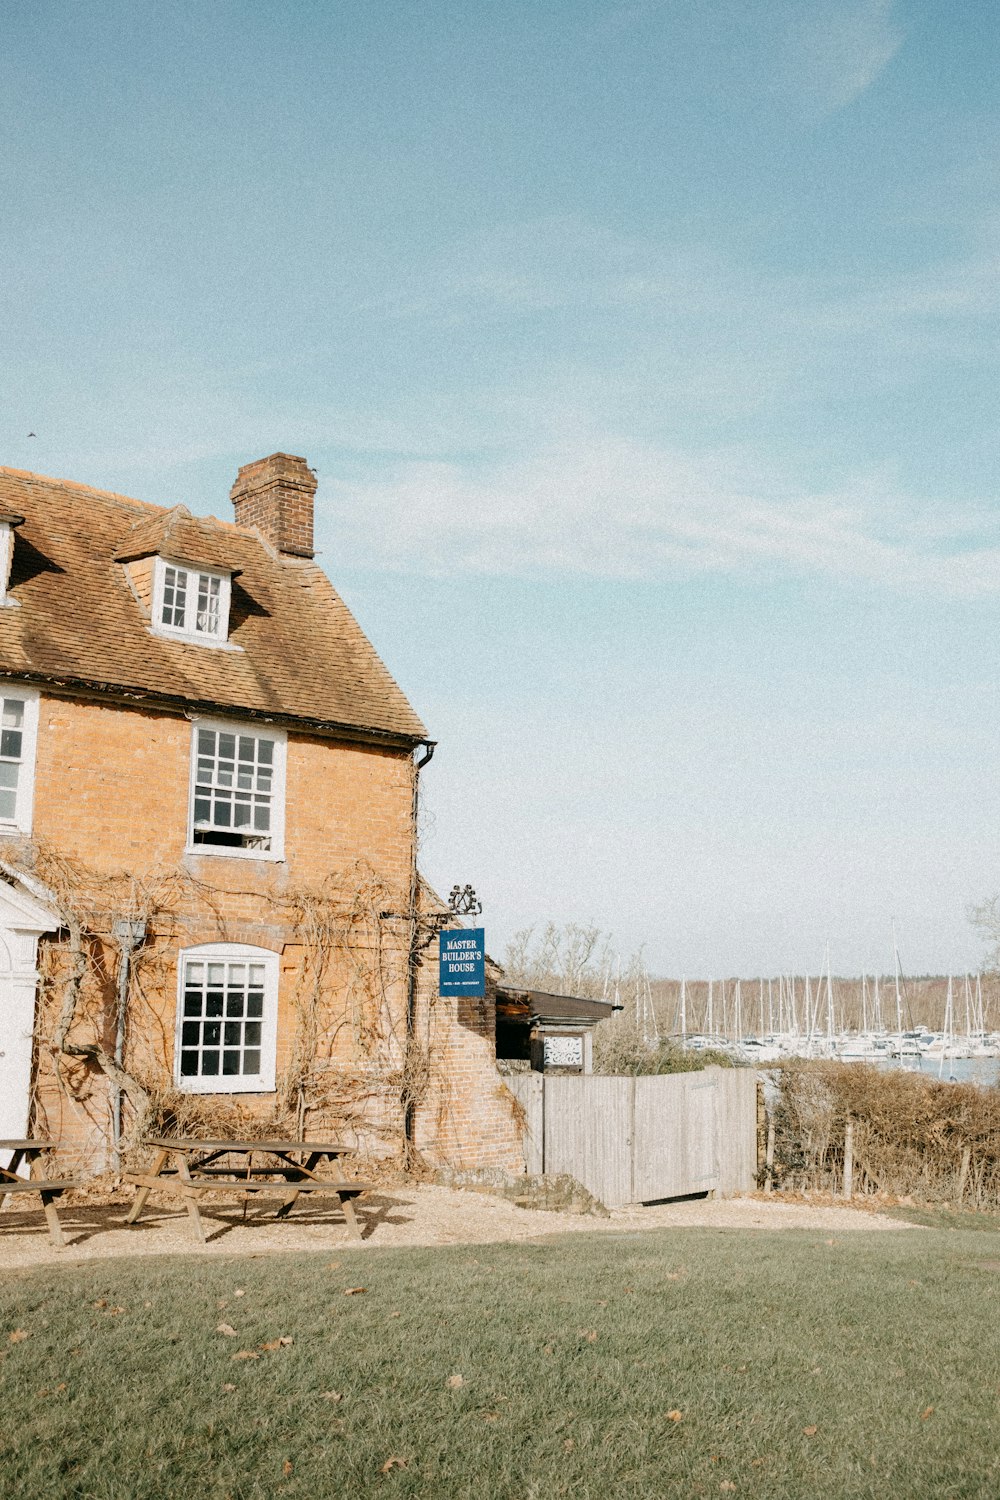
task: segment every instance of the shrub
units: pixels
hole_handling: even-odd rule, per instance
[[[929,1202],[956,1201],[961,1195],[978,1207],[1000,1207],[1000,1090],[969,1084],[945,1083],[903,1070],[884,1071],[869,1065],[796,1059],[771,1070],[775,1140],[774,1176],[779,1185],[838,1191],[842,1185],[846,1120],[854,1121],[854,1180],[857,1191],[909,1196]]]
[[[731,1055],[720,1051],[710,1050],[697,1052],[684,1050],[673,1039],[664,1039],[655,1045],[647,1042],[635,1022],[622,1016],[616,1016],[598,1024],[593,1033],[593,1065],[595,1073],[607,1075],[660,1075],[699,1071],[710,1065],[730,1067],[735,1065]]]

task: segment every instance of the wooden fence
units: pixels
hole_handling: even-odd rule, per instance
[[[594,1075],[554,1076],[535,1073],[509,1076],[506,1082],[525,1111],[525,1162],[528,1173],[570,1173],[609,1208],[705,1192],[724,1197],[754,1188],[757,1168],[757,1082],[754,1070],[710,1068],[700,1072],[661,1076],[615,1077]]]

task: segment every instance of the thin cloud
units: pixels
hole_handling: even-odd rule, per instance
[[[610,437],[546,451],[518,464],[483,466],[418,461],[400,464],[377,483],[333,484],[321,475],[320,499],[326,526],[333,531],[338,556],[357,565],[441,575],[457,568],[494,575],[564,575],[653,579],[678,574],[778,572],[869,582],[899,588],[935,587],[970,595],[1000,593],[1000,529],[985,512],[963,512],[950,527],[938,512],[888,488],[884,475],[863,476],[835,493],[803,496],[780,475],[757,473],[728,454],[694,456]]]
[[[812,4],[791,24],[788,40],[789,80],[801,93],[804,101],[826,115],[844,108],[866,92],[876,81],[900,49],[904,39],[903,29],[893,20],[893,0],[857,0],[847,4]]]

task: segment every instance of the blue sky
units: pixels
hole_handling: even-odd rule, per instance
[[[0,22],[0,462],[224,515],[237,465],[278,448],[304,454],[317,470],[321,559],[441,744],[425,776],[424,868],[439,888],[470,881],[482,892],[490,949],[531,921],[595,921],[662,974],[815,970],[827,942],[840,972],[889,965],[892,916],[910,972],[974,965],[981,951],[965,907],[997,888],[1000,535],[997,414],[1000,125],[996,7],[896,0],[635,0],[298,0],[288,3],[5,0]]]

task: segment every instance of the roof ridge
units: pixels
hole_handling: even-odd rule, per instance
[[[183,509],[192,520],[202,523],[209,523],[244,537],[257,537],[256,528],[239,526],[236,522],[212,514],[202,515],[192,512],[184,502],[178,501],[170,505],[163,505],[77,481],[45,475],[35,471],[27,471],[0,464],[0,479],[7,476],[21,480],[33,481],[45,486],[57,486],[66,490],[95,496],[149,512],[166,515],[178,509]]]
[[[113,491],[71,480],[42,474],[36,471],[25,471],[10,466],[0,465],[0,477],[8,475],[17,479],[35,481],[43,485],[55,485],[65,489],[93,495],[150,511],[164,511],[170,508]]]

